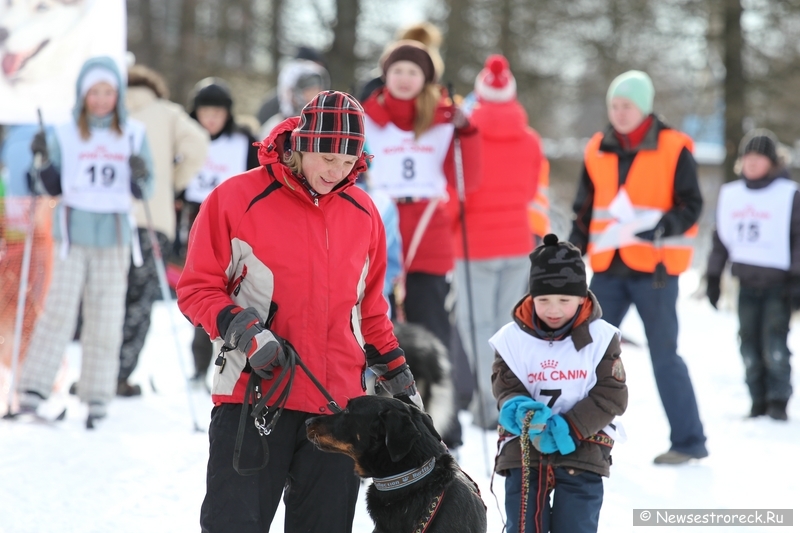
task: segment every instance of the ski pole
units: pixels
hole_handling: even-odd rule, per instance
[[[460,139],[456,129],[454,129],[454,154],[456,173],[456,181],[459,204],[459,214],[462,232],[462,241],[464,257],[464,264],[466,283],[466,291],[468,310],[470,335],[474,372],[474,379],[477,392],[479,396],[479,414],[481,427],[485,429],[486,416],[484,402],[483,388],[481,384],[474,312],[467,233],[465,203],[465,189],[463,163]],[[480,436],[483,444],[484,460],[487,476],[490,475],[489,454],[484,434]],[[453,97],[452,88],[449,88],[451,101]]]
[[[177,327],[173,314],[169,308],[170,304],[173,302],[169,288],[166,275],[166,271],[160,246],[154,230],[151,213],[148,201],[142,198],[141,201],[144,208],[146,220],[146,229],[151,246],[162,298],[166,305],[172,331],[172,335],[176,345],[176,353],[178,357],[180,369],[185,381],[185,388],[191,416],[195,431],[199,432],[203,431],[199,425],[192,400],[189,381],[186,370],[183,356],[183,347],[180,342]],[[131,137],[131,154],[134,154],[133,140]]]
[[[12,415],[11,409],[15,388],[16,374],[21,348],[24,313],[27,297],[29,274],[32,252],[33,239],[36,223],[36,216],[37,198],[41,191],[41,171],[43,164],[43,154],[36,152],[34,156],[33,164],[35,172],[35,179],[33,180],[30,201],[28,225],[26,231],[17,302],[14,333],[14,341],[12,347],[12,362],[8,398],[6,418]],[[37,109],[39,128],[40,133],[45,133],[41,109]]]

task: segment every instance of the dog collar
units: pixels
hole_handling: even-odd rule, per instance
[[[390,491],[406,487],[424,478],[433,471],[435,464],[435,457],[432,457],[421,466],[417,468],[392,476],[383,478],[373,478],[373,482],[376,488],[380,491]]]

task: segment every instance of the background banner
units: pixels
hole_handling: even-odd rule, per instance
[[[75,101],[75,82],[81,66],[89,57],[104,55],[113,57],[125,74],[126,32],[125,0],[12,0],[0,3],[0,124],[37,123],[36,108],[41,108],[46,124],[57,124],[68,120]]]

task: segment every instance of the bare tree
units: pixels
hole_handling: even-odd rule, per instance
[[[724,84],[725,106],[725,144],[726,152],[724,164],[724,175],[726,181],[732,181],[737,177],[733,170],[735,161],[738,155],[737,150],[739,142],[743,134],[743,124],[746,113],[745,108],[745,89],[746,85],[742,60],[743,40],[741,22],[743,10],[740,0],[723,0],[723,32],[725,77]]]
[[[352,0],[336,0],[337,10],[336,18],[333,28],[333,41],[328,56],[332,88],[347,91],[353,91],[356,75],[356,58],[355,54],[356,38],[356,26],[360,8],[359,2]]]

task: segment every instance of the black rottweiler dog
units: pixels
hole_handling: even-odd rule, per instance
[[[306,422],[308,438],[321,450],[346,454],[354,459],[356,473],[363,478],[374,478],[367,492],[367,509],[376,526],[374,533],[409,533],[424,525],[427,533],[484,533],[487,528],[486,509],[476,485],[461,470],[454,459],[446,450],[428,415],[416,408],[396,399],[376,396],[364,396],[350,400],[345,410],[336,414],[311,418]]]

